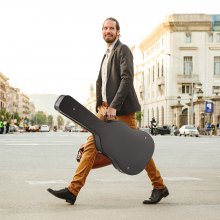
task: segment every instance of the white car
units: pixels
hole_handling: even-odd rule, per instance
[[[49,126],[47,125],[41,125],[40,128],[40,132],[49,132],[50,130]]]
[[[199,131],[192,125],[183,125],[179,130],[179,135],[182,136],[180,135],[189,136],[194,136],[198,137],[199,135]]]

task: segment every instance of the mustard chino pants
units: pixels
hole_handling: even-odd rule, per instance
[[[87,140],[87,142],[85,145],[81,160],[78,166],[71,182],[68,187],[69,191],[73,193],[76,197],[77,196],[80,190],[84,185],[87,177],[91,169],[94,168],[94,165],[99,162],[95,160],[99,160],[101,159],[97,157],[97,151],[96,149],[94,140],[93,135],[90,135]],[[163,180],[158,169],[157,169],[153,159],[151,159],[145,169],[151,181],[154,188],[157,189],[161,189],[165,187]],[[120,120],[124,122],[132,128],[136,130],[135,117],[134,113],[130,113],[132,114],[121,116],[117,116],[117,119]],[[107,106],[105,105],[101,105],[98,110],[97,117],[103,121]],[[101,167],[111,164],[110,160],[106,159],[105,155],[102,157],[105,157],[102,163]]]

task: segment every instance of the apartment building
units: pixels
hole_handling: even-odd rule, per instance
[[[94,87],[92,83],[90,86],[89,97],[86,102],[85,105],[86,108],[94,114],[96,115],[96,98],[94,90]]]
[[[19,95],[20,90],[11,86],[8,86],[6,96],[6,108],[7,112],[11,113],[9,114],[13,114],[17,112],[18,112]]]
[[[32,119],[33,118],[36,111],[35,106],[33,102],[29,102],[29,117],[27,118]]]
[[[135,65],[135,87],[141,104],[143,117],[142,118],[142,126],[148,126],[152,117],[156,118],[160,125],[170,125],[174,124],[179,127],[183,124],[193,124],[196,126],[204,127],[207,122],[215,124],[220,121],[220,27],[220,15],[198,14],[174,14],[165,17],[164,21],[137,46],[141,52],[141,59]]]
[[[8,78],[0,72],[0,109],[5,108],[6,108],[6,90]]]
[[[30,113],[29,102],[29,97],[23,93],[19,93],[19,102],[18,113],[20,117],[24,119],[25,118],[29,118]]]

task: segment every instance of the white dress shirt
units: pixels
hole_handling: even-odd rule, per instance
[[[102,74],[102,101],[107,102],[106,94],[106,90],[107,76],[107,67],[109,58],[111,54],[112,50],[113,49],[116,42],[117,42],[118,38],[109,46],[110,47],[106,50],[105,57],[105,58],[102,64],[102,70],[101,68]]]

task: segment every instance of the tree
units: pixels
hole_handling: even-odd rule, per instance
[[[12,117],[14,120],[15,124],[19,125],[21,120],[21,119],[18,113],[16,112],[15,112]]]
[[[12,113],[7,112],[5,108],[1,108],[3,109],[0,109],[0,117],[2,120],[3,121],[7,121],[5,122],[11,123],[11,121],[12,119],[17,119],[13,121],[16,122],[14,121],[18,122],[18,123],[20,122],[20,118],[18,114],[19,113],[10,114]]]
[[[37,111],[32,120],[33,124],[39,124],[37,125],[47,124],[47,118],[46,114],[42,111]]]
[[[60,127],[64,125],[64,120],[62,116],[60,115],[57,116],[57,122],[59,130],[60,128]]]
[[[140,128],[141,126],[142,116],[143,116],[141,111],[139,111],[135,113],[135,118],[138,123],[138,127]]]
[[[53,116],[51,115],[50,114],[47,118],[48,125],[51,127],[52,127],[54,123],[53,120]]]
[[[1,108],[3,109],[0,109],[0,116],[3,121],[9,121],[10,118],[11,120],[11,114],[8,112],[7,112],[5,108]]]

